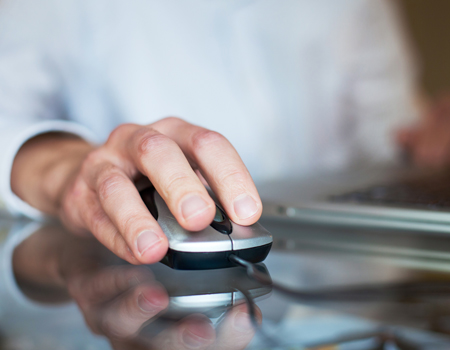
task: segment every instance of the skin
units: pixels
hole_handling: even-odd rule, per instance
[[[258,220],[262,211],[262,204],[251,176],[236,151],[227,139],[218,133],[190,124],[178,118],[166,118],[149,125],[124,124],[116,128],[103,145],[94,146],[81,139],[66,134],[50,133],[33,138],[20,149],[13,164],[11,182],[12,190],[22,199],[43,212],[59,217],[69,230],[80,235],[92,234],[103,244],[115,254],[133,264],[147,264],[159,261],[166,253],[168,246],[167,239],[139,196],[134,182],[145,176],[149,179],[166,202],[180,225],[189,231],[198,231],[207,227],[215,215],[215,206],[204,186],[206,182],[216,194],[231,220],[242,225],[250,225]],[[450,98],[448,94],[436,102],[419,124],[399,130],[396,135],[398,144],[405,149],[414,163],[420,166],[444,167],[450,164]]]
[[[396,137],[397,143],[405,151],[408,158],[413,164],[419,167],[424,167],[437,169],[442,168],[447,168],[450,164],[450,94],[445,94],[422,108],[423,112],[423,116],[417,124],[397,130]]]
[[[95,147],[82,140],[63,134],[47,134],[36,137],[26,143],[17,154],[12,169],[12,190],[22,199],[41,211],[59,217],[71,231],[81,235],[91,232],[100,242],[117,255],[133,264],[148,264],[157,262],[164,256],[168,248],[167,238],[140,198],[134,182],[146,176],[162,197],[181,226],[190,231],[200,231],[210,224],[215,214],[215,204],[208,194],[202,182],[206,182],[215,193],[231,220],[241,225],[251,225],[259,219],[262,211],[262,203],[249,173],[238,154],[228,140],[218,133],[188,123],[178,118],[166,118],[149,125],[124,124],[116,128],[103,145]]]

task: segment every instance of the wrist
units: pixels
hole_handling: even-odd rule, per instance
[[[11,177],[11,184],[13,192],[23,200],[39,210],[51,215],[56,215],[58,211],[61,196],[65,188],[81,165],[85,157],[94,147],[85,141],[72,135],[57,133],[50,133],[35,137],[24,144],[17,154],[13,165]]]

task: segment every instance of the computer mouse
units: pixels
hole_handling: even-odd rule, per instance
[[[216,199],[213,193],[209,191],[216,204],[216,214],[211,224],[202,231],[190,232],[181,227],[158,192],[152,186],[140,191],[140,195],[150,212],[157,221],[168,239],[169,245],[168,252],[161,262],[172,268],[184,270],[216,269],[236,266],[228,258],[232,254],[253,263],[261,262],[266,258],[271,248],[273,240],[272,235],[258,223],[248,226],[241,226],[231,221]]]

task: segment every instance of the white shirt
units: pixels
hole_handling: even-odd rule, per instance
[[[37,134],[53,130],[71,132],[96,142],[104,141],[113,128],[124,122],[147,124],[167,116],[179,116],[190,122],[221,132],[236,148],[256,181],[264,180],[347,166],[356,161],[390,161],[396,156],[391,133],[395,128],[412,120],[416,114],[413,107],[414,74],[394,9],[388,0],[42,0],[3,0],[0,4],[0,196],[4,208],[12,213],[38,217],[40,213],[13,194],[10,187],[10,174],[14,156],[25,141]]]

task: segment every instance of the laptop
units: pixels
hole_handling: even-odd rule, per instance
[[[264,204],[263,218],[271,220],[284,220],[296,222],[365,227],[375,227],[405,230],[424,231],[446,234],[450,234],[450,170],[436,171],[386,167],[379,167],[360,170],[349,170],[338,173],[321,174],[306,178],[267,182],[257,186]]]

